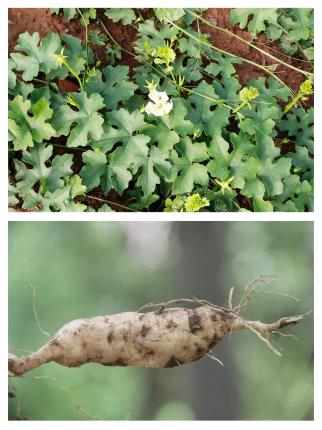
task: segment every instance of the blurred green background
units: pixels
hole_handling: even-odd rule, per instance
[[[313,223],[307,222],[9,222],[9,349],[37,350],[48,338],[38,330],[34,315],[31,284],[37,288],[37,311],[43,329],[53,334],[65,323],[73,319],[135,310],[147,302],[160,302],[174,298],[195,296],[226,306],[229,289],[235,287],[236,297],[241,294],[245,285],[262,273],[278,275],[280,279],[269,286],[261,285],[243,316],[268,322],[285,315],[303,313],[313,309]],[[20,417],[37,420],[80,420],[90,418],[77,407],[81,404],[90,416],[108,420],[161,420],[165,419],[238,420],[313,420],[313,316],[309,314],[299,326],[286,329],[285,333],[294,333],[298,339],[276,336],[274,343],[284,350],[281,358],[273,355],[253,333],[246,331],[234,333],[216,346],[215,353],[224,363],[224,367],[206,357],[197,362],[172,369],[156,369],[105,367],[94,364],[72,369],[50,363],[27,374],[22,378],[9,378],[18,396],[9,400],[9,419]],[[297,297],[300,301],[284,296],[288,294]]]

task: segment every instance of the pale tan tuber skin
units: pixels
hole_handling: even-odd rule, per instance
[[[303,316],[283,318],[272,324],[265,324],[258,321],[247,321],[231,310],[214,306],[204,305],[194,309],[178,308],[169,308],[147,313],[129,312],[104,317],[102,316],[71,321],[62,327],[50,341],[37,351],[27,356],[19,358],[9,353],[8,363],[9,371],[18,376],[51,361],[69,367],[77,367],[87,363],[98,363],[108,366],[135,366],[155,368],[168,368],[178,366],[198,360],[210,352],[213,347],[227,334],[232,331],[249,328],[270,345],[265,336],[286,326],[298,323]]]

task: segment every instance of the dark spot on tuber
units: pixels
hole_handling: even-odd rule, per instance
[[[158,315],[163,317],[163,318],[170,314],[171,313],[175,313],[178,311],[175,309],[170,309],[172,308],[166,309],[165,309],[163,305],[159,310],[154,312],[155,315]]]
[[[226,316],[225,312],[224,312],[221,310],[217,310],[218,320],[220,321],[224,321],[226,320]]]
[[[110,362],[101,363],[102,365],[107,366],[123,366],[121,367],[127,366],[127,364],[123,359],[119,358],[117,360]]]
[[[145,325],[143,325],[140,331],[140,337],[145,338],[151,329],[152,328]]]
[[[180,366],[178,365],[184,364],[174,356],[172,356],[165,365],[164,367],[166,368],[170,368]]]
[[[156,316],[157,315],[166,314],[168,310],[167,309],[166,311],[164,306],[161,306],[159,310],[154,312]]]
[[[173,329],[174,329],[178,326],[177,325],[172,319],[170,320],[168,320],[167,323],[166,328],[170,330]]]
[[[121,367],[127,366],[127,363],[122,359],[121,358],[117,359],[114,363],[110,364],[113,366],[123,366]]]
[[[16,360],[12,358],[8,358],[8,365],[9,369],[12,368],[16,361]]]
[[[51,341],[49,342],[51,346],[58,346],[56,347],[60,346],[60,342],[56,339],[51,339],[53,340],[49,340]]]
[[[145,315],[146,314],[140,314],[139,316],[139,320],[142,321],[144,319]]]
[[[200,317],[195,310],[188,316],[188,320],[189,328],[190,332],[195,333],[198,331],[202,330],[201,322],[201,318]]]
[[[113,330],[109,331],[109,332],[107,336],[107,339],[109,343],[111,343],[113,339],[114,335]]]
[[[217,317],[217,313],[216,311],[212,311],[211,315],[210,316],[211,321],[216,322],[218,318]]]
[[[126,331],[124,334],[123,332],[123,339],[126,343],[128,341],[129,335]]]
[[[216,333],[215,333],[212,338],[210,344],[210,346],[211,348],[217,344],[220,340],[220,339],[217,335]]]
[[[155,355],[155,351],[150,349],[150,350],[145,351],[144,354],[145,357]]]
[[[203,348],[197,344],[196,345],[196,353],[198,358],[201,358],[205,353],[206,352],[204,348]]]

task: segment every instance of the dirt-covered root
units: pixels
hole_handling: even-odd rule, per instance
[[[194,309],[178,308],[162,308],[157,311],[144,313],[134,312],[128,312],[104,317],[104,316],[75,320],[63,326],[52,339],[39,350],[27,356],[18,358],[10,353],[8,358],[9,371],[18,376],[23,374],[50,361],[69,367],[77,367],[89,362],[98,363],[108,366],[135,366],[155,368],[170,368],[195,361],[208,354],[215,345],[227,334],[234,330],[249,329],[256,333],[261,339],[265,341],[273,352],[278,353],[271,345],[268,334],[279,331],[288,325],[297,324],[303,316],[285,317],[271,324],[266,324],[259,321],[247,321],[231,310],[214,306],[204,305]]]

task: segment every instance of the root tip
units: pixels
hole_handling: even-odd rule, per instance
[[[282,328],[291,325],[295,325],[299,323],[303,318],[303,315],[297,315],[299,316],[289,317],[285,317],[280,320],[280,328]]]

